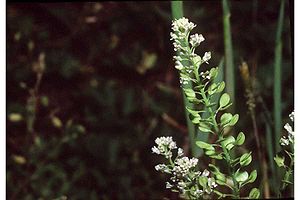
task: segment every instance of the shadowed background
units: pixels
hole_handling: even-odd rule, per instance
[[[150,152],[157,136],[170,135],[188,151],[189,144],[179,79],[172,57],[174,53],[170,37],[172,15],[169,2],[105,2],[101,3],[8,3],[7,8],[7,175],[7,199],[64,199],[64,195],[69,199],[162,199],[166,197],[177,200],[177,194],[173,194],[164,187],[167,177],[155,171],[154,166],[163,160]],[[273,117],[274,55],[276,30],[280,1],[231,1],[231,28],[234,57],[235,76],[236,112],[240,114],[240,120],[237,126],[237,130],[243,130],[247,138],[245,147],[253,152],[253,157],[257,156],[253,126],[246,102],[245,89],[239,67],[243,60],[247,63],[254,86],[253,93],[257,100],[255,117],[263,151],[268,155],[268,144],[276,141],[265,140],[267,129],[273,133],[274,122]],[[224,55],[222,7],[221,1],[205,1],[195,2],[184,2],[184,15],[197,25],[194,32],[202,33],[205,39],[199,48],[200,56],[206,51],[213,52],[209,67],[216,67]],[[294,85],[292,40],[291,36],[290,2],[286,0],[282,33],[282,116],[283,122],[288,121],[288,115],[293,109]],[[251,168],[258,168],[258,179],[255,183],[256,187],[262,187],[259,169],[261,164],[254,161]],[[207,157],[201,157],[200,168],[204,169],[208,164]],[[271,166],[273,161],[266,156],[268,164],[268,174],[272,176]],[[276,193],[276,188],[270,183],[271,196]]]

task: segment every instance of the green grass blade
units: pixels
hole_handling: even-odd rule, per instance
[[[191,146],[191,150],[192,154],[194,157],[198,157],[200,153],[200,148],[197,147],[195,143],[196,141],[196,131],[195,126],[190,120],[188,111],[184,108],[186,117],[188,131],[190,144]],[[182,17],[183,17],[183,2],[181,1],[171,1],[171,3],[172,15],[173,19],[178,19]],[[193,107],[193,104],[189,102],[185,96],[183,91],[182,90],[183,95],[184,105],[184,107]],[[185,87],[192,88],[192,84],[190,83]]]
[[[235,109],[234,110],[235,100],[235,70],[233,56],[233,51],[231,34],[230,17],[230,12],[228,2],[227,0],[222,0],[223,12],[223,20],[224,38],[225,58],[225,72],[226,90],[227,92],[230,96],[233,104],[231,108],[232,113]]]
[[[284,8],[284,0],[281,0],[280,8],[277,27],[276,36],[274,66],[274,90],[273,88],[274,96],[274,117],[275,143],[275,148],[278,153],[280,149],[279,144],[279,140],[281,135],[282,125],[281,108],[282,110],[281,99],[281,74],[282,54],[282,41],[281,37],[283,28]]]
[[[183,2],[181,1],[171,1],[171,5],[172,15],[173,19],[178,19],[182,17],[183,17]]]

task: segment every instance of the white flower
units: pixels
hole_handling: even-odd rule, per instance
[[[156,138],[155,142],[159,147],[164,146],[168,147],[169,149],[173,149],[177,148],[176,144],[173,140],[172,137],[168,136],[170,137],[166,137],[162,136],[164,137]]]
[[[177,60],[175,63],[175,68],[179,70],[182,70],[184,67],[181,62]]]
[[[190,38],[190,44],[195,47],[201,45],[199,44],[205,40],[202,34],[200,34],[200,35],[196,33],[196,34],[191,35]]]
[[[178,188],[182,190],[184,190],[184,188],[185,188],[187,184],[185,182],[181,181],[179,182],[178,183]]]
[[[182,148],[178,148],[178,157],[182,156],[184,153],[183,154],[183,149]]]
[[[172,150],[177,148],[176,144],[173,140],[172,137],[160,137],[155,139],[155,144],[156,142],[157,146],[152,147],[152,152],[157,154],[165,156],[167,158],[171,158],[172,156]]]
[[[280,138],[280,143],[282,146],[286,146],[289,145],[289,140],[284,136],[282,136],[281,140]]]
[[[185,33],[191,30],[195,27],[197,26],[194,23],[190,22],[189,21],[187,18],[183,17],[179,19],[173,21],[172,26],[172,30],[176,32],[183,32]]]
[[[173,185],[168,182],[166,182],[166,188],[169,189],[173,187]]]
[[[188,81],[191,79],[188,78],[180,77],[180,83],[184,85],[188,84]]]
[[[291,126],[289,125],[291,124],[286,123],[284,127],[286,129],[288,133],[288,141],[292,143],[293,145],[294,141],[294,132]]]
[[[289,116],[292,122],[293,121],[294,123],[294,110]]]
[[[202,176],[208,177],[209,175],[209,171],[205,169],[202,174]]]
[[[159,164],[155,166],[155,168],[157,171],[166,172],[166,173],[170,172],[170,169],[168,168],[169,167],[164,164]]]
[[[194,194],[195,196],[199,196],[203,194],[203,191],[198,189],[196,190],[195,190]]]
[[[184,157],[180,158],[179,157],[176,161],[175,159],[175,165],[174,170],[173,168],[175,174],[177,175],[181,175],[183,176],[187,175],[189,171],[197,165],[198,161],[198,159],[197,158],[193,158],[189,159],[188,157]]]
[[[155,146],[153,147],[152,148],[152,152],[157,154],[161,154],[161,151]]]
[[[208,60],[212,59],[211,58],[211,52],[205,52],[205,53],[202,59],[204,62],[208,63]]]
[[[217,185],[213,179],[209,178],[208,179],[208,186],[211,188],[213,188],[217,186]]]
[[[284,127],[288,133],[294,135],[294,133],[291,126],[289,125],[291,124],[286,123]]]

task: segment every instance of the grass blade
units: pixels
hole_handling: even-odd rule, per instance
[[[275,46],[275,50],[274,55],[275,53],[274,64],[274,86],[273,90],[274,94],[274,117],[275,143],[275,148],[276,152],[279,152],[280,148],[279,147],[279,141],[281,133],[282,125],[281,108],[282,110],[281,99],[281,74],[282,54],[282,41],[281,37],[283,28],[284,8],[284,0],[281,0],[280,8],[277,27],[276,36]]]
[[[228,2],[227,0],[222,0],[223,12],[223,18],[224,38],[225,58],[225,72],[226,90],[227,92],[230,96],[233,104],[230,111],[234,112],[235,98],[235,70],[233,56],[233,51],[231,33],[230,16],[230,12]]]

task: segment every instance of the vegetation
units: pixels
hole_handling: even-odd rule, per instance
[[[73,199],[169,199],[190,198],[203,192],[206,198],[227,196],[248,197],[251,190],[254,198],[260,192],[260,198],[277,197],[293,197],[293,151],[289,126],[285,131],[283,125],[290,122],[289,114],[293,111],[294,82],[291,41],[290,12],[293,8],[289,1],[279,0],[268,2],[268,6],[262,1],[223,1],[151,2],[100,2],[64,3],[7,3],[7,10],[7,163],[7,199]],[[183,87],[178,80],[185,75],[174,68],[174,51],[170,37],[172,19],[183,16],[198,25],[192,30],[206,39],[194,53],[204,58],[205,50],[210,50],[212,56],[209,60],[209,65],[202,63],[198,76],[192,71],[194,82]],[[156,172],[155,167],[159,162],[161,169],[180,172],[174,175],[182,182],[187,183],[202,177],[198,185],[184,195],[176,185],[173,189],[181,193],[181,197],[166,187],[166,181],[175,186],[169,179],[175,176]],[[234,111],[218,110],[221,105],[227,106],[228,95],[221,93],[208,94],[208,85],[229,88],[235,93]],[[244,155],[248,158],[239,172],[242,176],[233,175],[240,166],[240,159],[232,169],[230,162]],[[237,190],[231,183],[221,186],[218,174],[229,180],[242,181]],[[162,144],[172,144],[160,157],[152,153],[151,147],[161,148]],[[179,166],[186,166],[186,173],[194,172],[191,180],[183,179]],[[236,119],[237,113],[239,121],[232,128],[225,127],[225,119]],[[256,180],[248,184],[243,184],[246,173],[254,176],[256,170]],[[225,31],[224,2],[230,15],[226,20],[231,24]],[[234,73],[228,73],[228,51],[231,47],[231,66]],[[202,124],[200,119],[208,119],[209,129]],[[202,75],[214,77],[202,83]],[[206,84],[206,88],[201,96],[201,86]],[[253,162],[259,159],[265,163],[262,168],[261,162]],[[238,145],[244,136],[244,145]],[[232,99],[231,91],[225,90]],[[287,138],[290,144],[284,145]],[[250,156],[253,161],[248,163]]]

